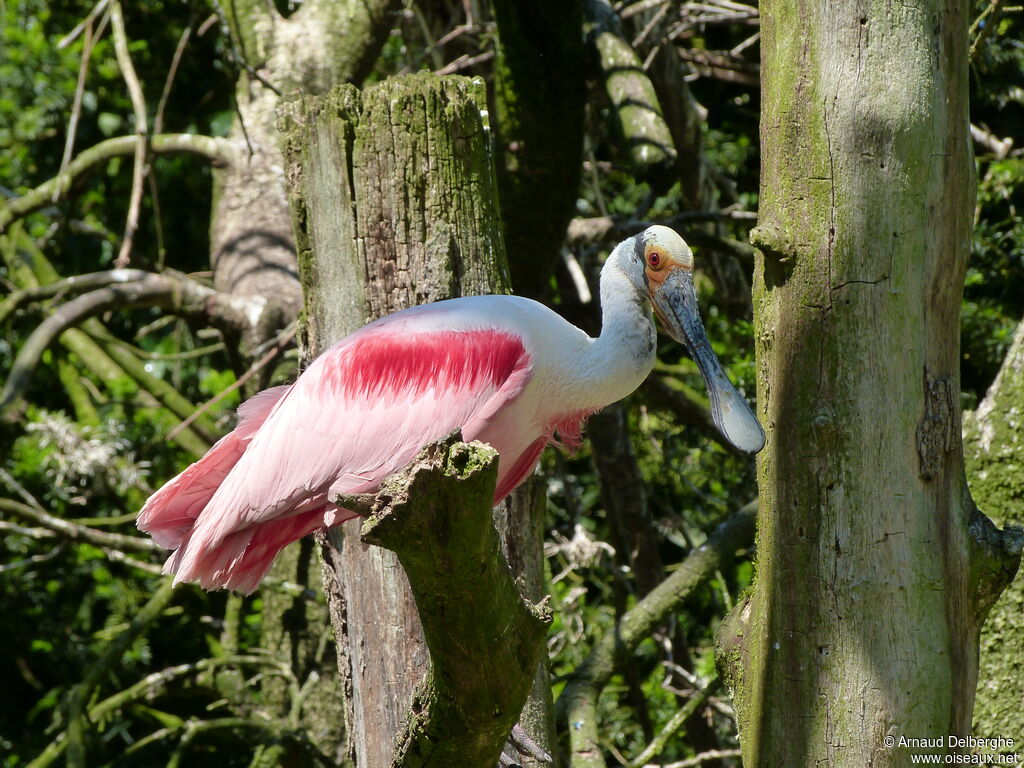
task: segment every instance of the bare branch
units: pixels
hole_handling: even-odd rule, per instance
[[[748,61],[728,51],[711,51],[695,49],[678,48],[678,55],[685,61],[701,76],[710,77],[727,82],[732,82],[751,87],[756,87],[759,83],[760,66],[756,62]]]
[[[641,752],[638,756],[628,764],[627,768],[643,768],[649,760],[661,754],[668,742],[691,716],[721,687],[721,680],[716,676],[692,696],[687,701],[670,719],[669,721],[651,742]]]
[[[259,297],[232,297],[193,281],[184,274],[169,270],[160,274],[152,273],[136,270],[115,270],[111,273],[116,282],[78,297],[59,306],[34,330],[17,355],[0,397],[0,413],[4,412],[25,391],[43,352],[57,336],[87,319],[109,310],[149,306],[157,306],[170,312],[239,330],[249,329],[265,302]],[[254,304],[257,299],[263,303]]]
[[[757,212],[731,208],[726,208],[721,210],[701,211],[686,211],[678,214],[667,220],[655,222],[639,219],[619,219],[609,216],[604,216],[572,219],[568,227],[566,238],[570,246],[597,244],[620,239],[634,234],[638,231],[657,223],[677,229],[686,229],[687,224],[710,221],[733,221],[750,222],[751,226],[757,222]],[[728,253],[747,245],[738,241],[721,238],[716,238]],[[685,230],[684,236],[695,241],[701,236]],[[745,259],[753,256],[745,251],[736,250],[736,254]]]
[[[987,38],[996,27],[1002,8],[1003,0],[990,0],[989,4],[975,20],[970,27],[970,33],[973,37],[969,52],[970,61],[974,61],[979,51]]]
[[[140,608],[126,630],[109,643],[103,653],[88,670],[83,680],[72,688],[67,698],[67,765],[71,768],[84,768],[88,765],[85,734],[87,724],[86,707],[95,689],[101,681],[121,659],[128,648],[161,614],[173,596],[173,580],[168,576],[145,605]]]
[[[1012,137],[1008,136],[1002,139],[998,139],[995,135],[984,126],[977,126],[972,123],[970,127],[972,138],[979,144],[991,152],[998,159],[1003,159],[1010,153],[1014,142]]]
[[[669,763],[650,764],[643,767],[645,768],[695,768],[709,761],[741,756],[741,749],[725,749],[723,750],[709,750],[698,754],[691,758],[683,759],[685,760]]]
[[[53,559],[63,552],[62,547],[58,546],[46,552],[31,556],[25,559],[8,563],[0,564],[0,573],[4,573],[32,565],[36,565]],[[24,533],[27,531],[34,531],[40,529],[23,529],[17,532]],[[52,535],[49,531],[44,532]],[[32,535],[31,533],[26,535]]]
[[[50,530],[70,540],[87,542],[101,548],[111,547],[120,550],[164,554],[165,550],[147,537],[119,534],[102,531],[75,524],[46,512],[40,511],[27,504],[0,497],[0,509],[28,519],[45,529]]]
[[[96,40],[102,35],[111,14],[106,10],[109,0],[101,0],[90,13],[71,34],[58,44],[58,49],[84,28],[86,36],[81,56],[75,91],[58,178],[62,178],[66,172],[72,157],[87,73],[92,51]],[[103,15],[97,30],[93,32],[93,20],[102,11]],[[60,194],[60,186],[53,190],[52,201],[56,202]]]
[[[495,51],[486,51],[473,57],[466,54],[460,56],[440,69],[436,70],[434,74],[439,75],[447,75],[462,71],[480,63],[493,59],[495,55]]]
[[[12,533],[35,539],[52,539],[57,537],[57,533],[45,528],[31,528],[0,520],[0,532],[5,533]]]
[[[148,120],[144,94],[129,53],[120,1],[114,0],[111,11],[111,20],[116,58],[127,86],[133,108],[135,119],[135,129],[138,140],[135,147],[132,186],[125,230],[119,254],[115,262],[115,267],[124,268],[129,262],[135,233],[138,227],[139,212],[142,199],[144,178],[147,171],[147,148]]]
[[[141,139],[137,136],[125,136],[106,140],[80,153],[70,164],[65,174],[51,179],[22,196],[9,201],[0,208],[0,233],[4,233],[11,222],[48,204],[55,193],[58,197],[64,194],[75,180],[89,169],[116,156],[134,154]],[[192,134],[166,134],[151,137],[151,148],[155,154],[188,153],[197,154],[207,158],[218,165],[226,165],[235,158],[234,143],[226,139]]]
[[[294,337],[297,331],[297,323],[292,323],[274,339],[274,346],[259,359],[251,365],[249,369],[231,385],[206,402],[167,434],[167,439],[172,439],[181,431],[190,426],[193,421],[201,416],[211,407],[232,392],[243,386],[253,375],[276,358]]]
[[[153,123],[153,133],[158,134],[163,131],[163,114],[185,49],[189,41],[193,27],[191,23],[183,32],[175,49],[162,92],[157,107]]]
[[[583,269],[576,258],[572,251],[567,248],[562,248],[560,251],[564,264],[576,291],[580,303],[585,305],[591,303],[593,297]]]
[[[57,50],[62,50],[69,46],[95,19],[100,14],[104,12],[109,4],[110,0],[100,0],[88,15],[70,32],[58,41],[57,46]]]
[[[62,296],[66,294],[74,294],[122,282],[140,280],[149,274],[142,270],[113,270],[74,276],[51,283],[17,290],[10,294],[0,305],[0,323],[4,322],[11,314],[24,304],[44,299]]]
[[[157,107],[153,123],[152,133],[157,134],[161,133],[163,129],[163,115],[180,62],[191,35],[194,24],[193,21],[183,32],[176,47],[160,98]],[[158,269],[164,269],[166,252],[158,185],[154,174],[147,174],[150,190],[150,198],[152,202],[157,255],[156,262]]]
[[[0,467],[0,478],[9,489],[13,491],[22,498],[25,504],[38,511],[42,512],[46,512],[45,508],[40,504],[36,498],[9,473]]]
[[[558,711],[570,724],[570,765],[593,765],[592,755],[597,754],[597,701],[601,691],[613,673],[618,660],[627,656],[672,612],[676,610],[724,564],[733,560],[738,549],[749,546],[753,542],[757,502],[753,501],[741,508],[719,526],[703,545],[692,551],[672,574],[620,618],[614,630],[606,633],[594,646],[590,654],[576,669],[558,700]]]

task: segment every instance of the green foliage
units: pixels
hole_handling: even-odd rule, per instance
[[[0,669],[0,767],[15,768],[37,757],[64,729],[66,696],[161,585],[156,554],[128,552],[135,562],[112,556],[108,548],[60,536],[4,509],[0,531],[0,611],[6,650]],[[108,532],[133,536],[132,518],[150,492],[196,458],[166,437],[179,422],[123,370],[108,376],[66,346],[55,344],[35,375],[20,422],[0,425],[0,467],[50,514]],[[962,345],[965,404],[976,403],[996,372],[1024,307],[1024,155],[1024,75],[1021,13],[993,18],[973,63],[972,122],[1015,142],[1008,155],[979,150],[978,217],[964,297]],[[10,0],[0,6],[0,177],[6,194],[20,194],[56,174],[60,166],[85,37],[61,49],[57,42],[91,11],[93,3]],[[555,621],[549,637],[555,696],[596,643],[639,598],[635,577],[613,554],[613,530],[587,446],[574,457],[546,454],[551,537],[548,550]],[[628,425],[666,573],[703,542],[716,523],[757,495],[751,462],[729,453],[694,426],[640,392],[627,400]],[[753,577],[749,557],[701,588],[689,605],[624,663],[598,702],[604,746],[634,756],[681,706],[690,690],[714,677],[713,631]],[[261,712],[260,675],[287,675],[269,659],[182,673],[103,714],[90,737],[90,761],[120,765],[163,764],[188,720]],[[154,625],[134,639],[120,661],[101,681],[90,706],[173,666],[248,654],[259,659],[264,617],[260,594],[241,601],[183,586]],[[58,202],[26,220],[26,230],[62,277],[109,267],[119,248],[130,186],[131,159],[121,157],[96,170]],[[172,156],[152,159],[160,211],[146,191],[134,265],[196,271],[209,269],[210,169],[195,158]],[[133,348],[148,370],[199,405],[237,381],[226,355],[197,329],[143,310],[104,315],[106,330]],[[599,88],[591,90],[578,216],[666,222],[685,208],[679,183],[659,194],[634,176],[620,140],[610,129],[609,107]],[[690,83],[694,95],[709,111],[701,128],[705,158],[721,177],[719,201],[756,211],[758,195],[758,91],[745,84],[703,76]],[[750,264],[706,246],[696,249],[701,313],[714,347],[739,389],[752,398],[755,390],[748,284]],[[231,98],[237,66],[215,24],[204,36],[192,35],[164,113],[164,130],[227,136],[235,119]],[[433,69],[490,50],[494,34],[488,20],[440,42],[463,19],[459,2],[442,12],[414,2],[385,46],[372,80],[403,70]],[[209,17],[206,4],[157,0],[124,5],[132,53],[152,119],[182,30]],[[75,147],[80,149],[133,130],[133,116],[108,33],[98,38],[84,84]],[[230,728],[205,735],[185,754],[189,765],[247,766],[267,734]],[[57,302],[26,306],[10,319],[0,342],[0,371],[8,372],[21,343]],[[683,45],[699,51],[728,51],[750,37],[748,24],[710,25],[693,31]],[[704,382],[678,345],[664,339],[658,352],[666,375],[700,393]],[[576,324],[595,331],[595,306],[582,304],[566,274],[556,276],[554,301]],[[612,241],[580,247],[574,255],[592,284]],[[695,228],[701,233],[745,241],[752,222],[732,220]],[[734,725],[716,709],[704,735],[722,747],[734,744]],[[222,430],[231,428],[238,392],[220,399],[208,412]],[[692,757],[697,739],[690,734],[671,740],[661,760]],[[0,280],[10,287],[27,285],[14,262],[0,263]],[[17,488],[0,483],[3,500],[25,502]],[[489,75],[485,57],[464,71]],[[749,63],[758,60],[755,44],[744,53]],[[142,742],[160,728],[168,738]]]
[[[1016,325],[1024,314],[1024,296],[1019,289],[1024,276],[1024,219],[1020,214],[1024,201],[1024,158],[1018,156],[999,159],[978,159],[981,171],[978,193],[978,220],[975,228],[972,256],[965,283],[962,325],[962,372],[968,408],[979,401],[996,374],[1009,346]]]
[[[0,61],[0,157],[0,179],[32,183],[32,179],[43,180],[37,146],[41,143],[51,144],[63,134],[63,125],[72,102],[82,41],[61,50],[56,44],[56,39],[46,31],[55,16],[44,0],[16,0],[4,3],[0,11],[3,21],[0,31],[0,48],[5,52]],[[102,42],[97,46],[96,55],[103,58],[109,50],[109,43]]]

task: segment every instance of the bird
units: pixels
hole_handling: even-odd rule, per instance
[[[249,593],[256,589],[282,548],[312,532],[340,524],[357,515],[330,502],[329,498],[375,492],[383,479],[408,465],[420,448],[460,428],[464,440],[488,442],[498,453],[498,476],[494,499],[497,504],[528,477],[549,442],[572,450],[579,446],[586,417],[634,392],[653,369],[656,352],[655,314],[668,334],[686,346],[705,379],[713,420],[725,439],[742,451],[755,454],[765,444],[765,434],[742,395],[732,385],[710,345],[700,319],[693,279],[693,253],[680,235],[666,226],[653,225],[619,243],[607,258],[600,275],[601,332],[595,339],[538,301],[510,295],[470,296],[411,307],[372,322],[329,347],[291,384],[263,390],[239,406],[237,425],[201,458],[154,493],[140,511],[136,525],[171,553],[163,569],[176,581]]]

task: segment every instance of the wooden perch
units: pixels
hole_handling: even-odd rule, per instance
[[[458,766],[493,768],[527,698],[542,653],[550,614],[543,605],[534,605],[521,596],[503,556],[490,513],[497,475],[497,453],[482,443],[464,444],[458,431],[424,448],[408,468],[384,481],[371,506],[360,496],[360,511],[371,513],[362,530],[362,540],[394,551],[408,575],[423,628],[432,668],[417,690],[404,732],[399,735],[392,762],[394,768]],[[340,495],[331,501],[343,506],[352,499]]]

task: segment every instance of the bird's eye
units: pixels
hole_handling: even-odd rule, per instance
[[[658,270],[662,269],[665,263],[665,255],[658,249],[652,248],[647,253],[646,258],[648,267],[654,270]]]

